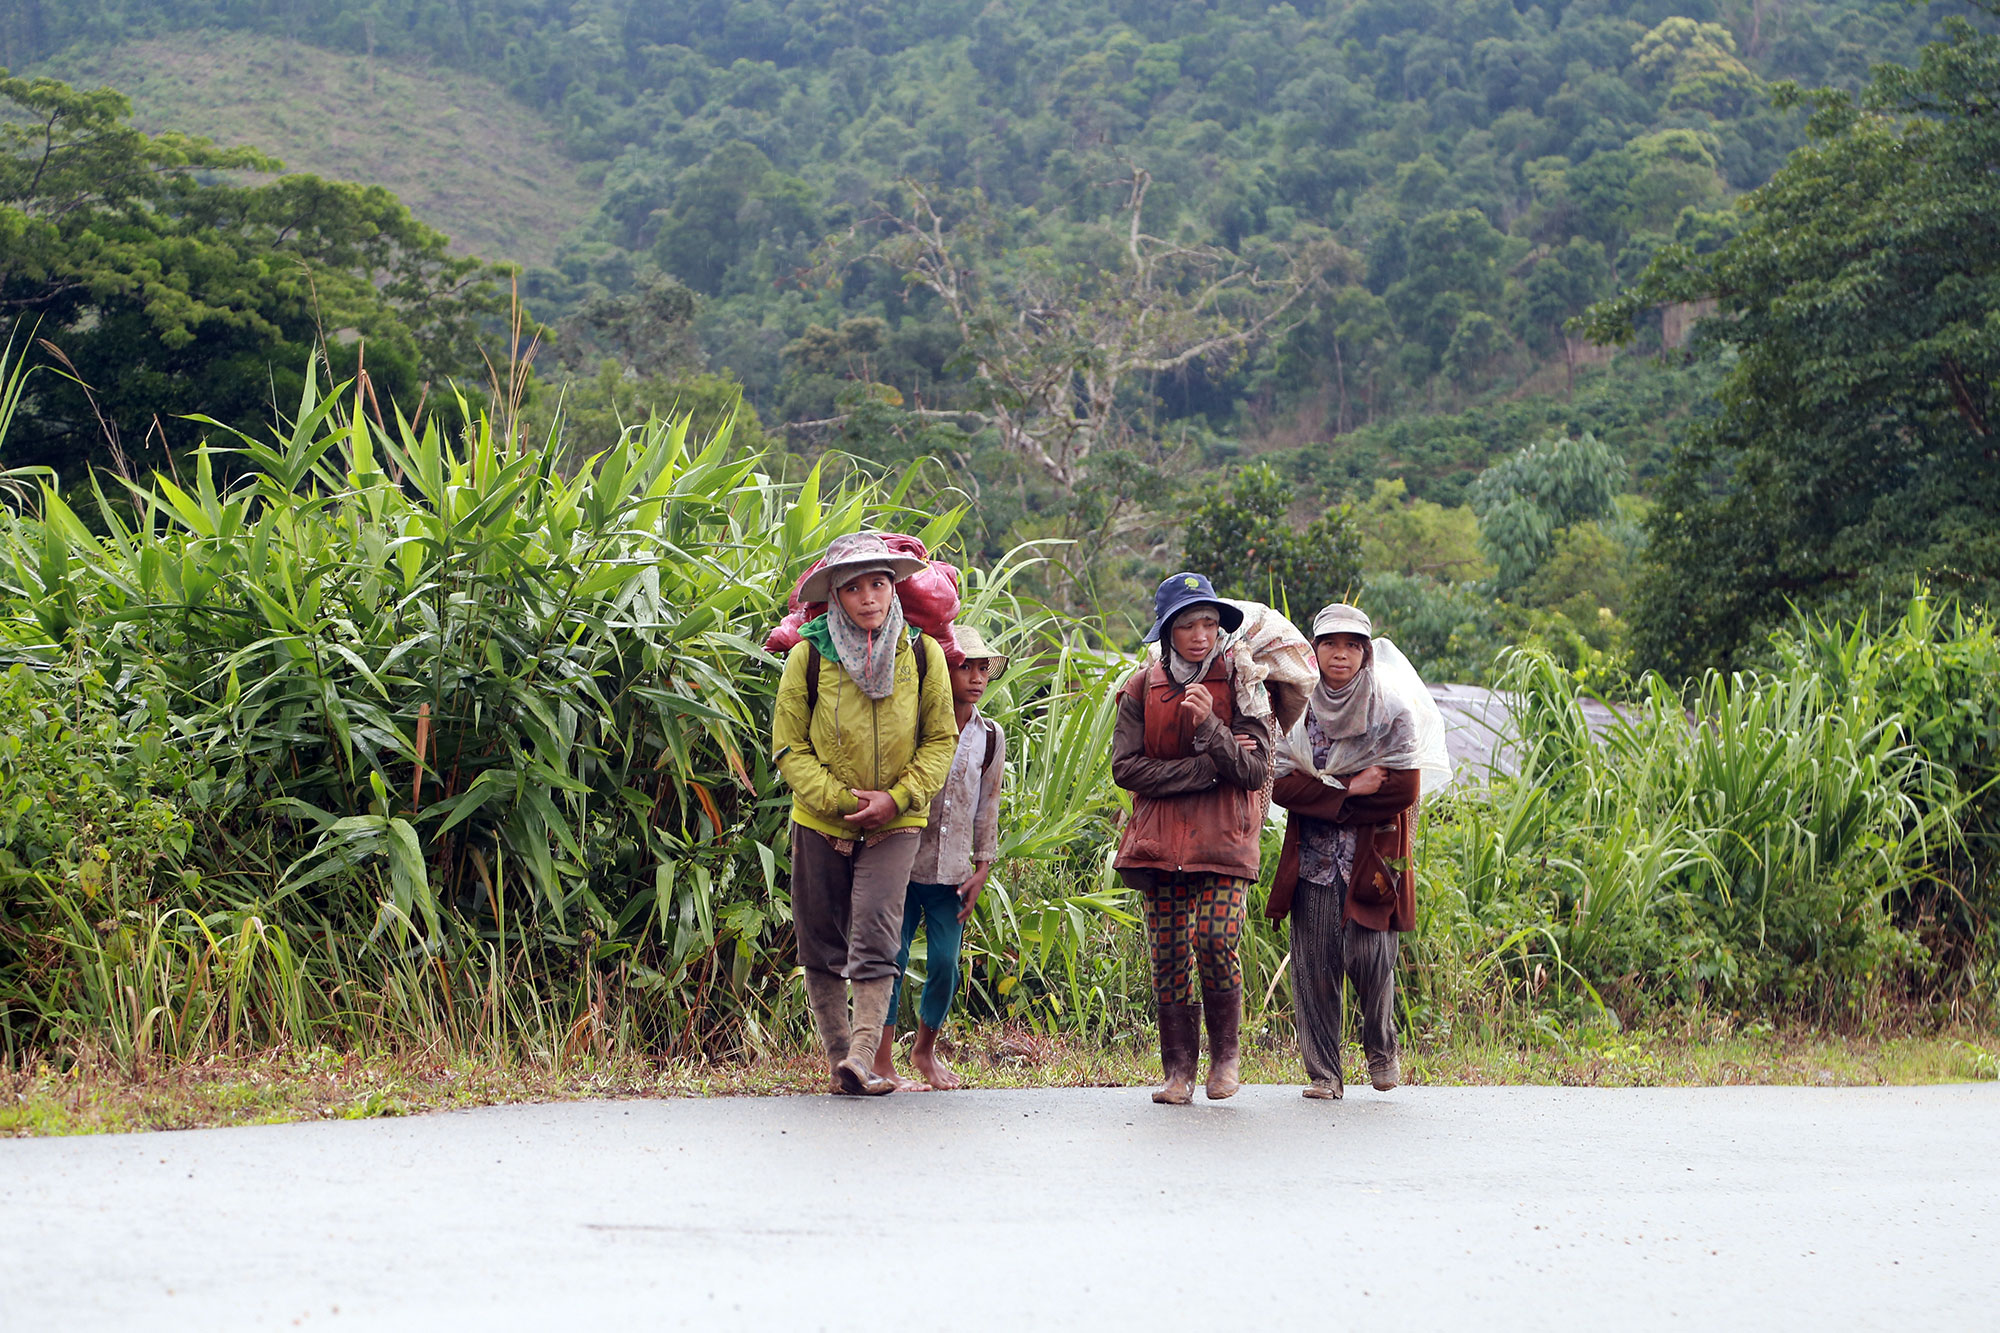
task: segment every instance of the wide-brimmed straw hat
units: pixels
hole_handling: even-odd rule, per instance
[[[1372,640],[1372,623],[1366,613],[1351,605],[1343,603],[1334,603],[1322,608],[1315,616],[1312,629],[1312,638],[1315,643],[1328,636],[1338,634],[1355,634],[1366,640]]]
[[[1219,597],[1208,577],[1191,572],[1181,572],[1170,576],[1160,584],[1156,592],[1154,623],[1142,639],[1149,644],[1158,641],[1174,617],[1195,604],[1206,603],[1214,606],[1222,629],[1231,633],[1241,626],[1244,616],[1242,611]]]
[[[825,602],[831,600],[832,591],[862,573],[878,571],[887,573],[894,582],[900,582],[926,567],[925,560],[891,551],[880,532],[861,532],[837,537],[829,545],[823,566],[806,578],[800,588],[800,599],[805,602]]]
[[[989,683],[997,682],[1004,673],[1010,661],[1009,656],[995,651],[985,641],[979,630],[970,626],[961,624],[952,626],[952,635],[958,651],[958,661],[961,663],[968,659],[983,658],[989,662]]]

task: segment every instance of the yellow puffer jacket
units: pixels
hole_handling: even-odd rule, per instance
[[[884,828],[922,828],[932,799],[945,783],[958,743],[949,674],[942,649],[934,639],[924,636],[898,644],[893,691],[879,702],[868,697],[831,652],[821,651],[817,706],[808,716],[806,676],[812,649],[807,641],[795,645],[788,655],[777,692],[772,729],[774,762],[793,795],[793,821],[838,838],[862,838],[866,832],[844,819],[860,807],[853,790],[888,791],[902,813]],[[930,656],[920,689],[915,655],[918,645]]]

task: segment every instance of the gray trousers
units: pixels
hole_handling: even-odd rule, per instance
[[[1362,1045],[1371,1061],[1386,1059],[1397,1052],[1394,1000],[1394,970],[1398,952],[1399,934],[1372,930],[1343,920],[1345,885],[1313,884],[1301,879],[1297,886],[1290,918],[1292,984],[1296,1006],[1299,1045],[1308,1075],[1313,1079],[1342,1078],[1343,980],[1353,984],[1361,1011]]]
[[[916,831],[888,836],[872,847],[856,843],[852,856],[842,856],[822,834],[794,823],[792,829],[791,892],[798,960],[802,967],[859,981],[899,976],[897,962],[907,885],[920,838]]]

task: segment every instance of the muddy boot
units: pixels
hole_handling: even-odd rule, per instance
[[[809,1003],[823,1050],[827,1058],[830,1075],[847,1056],[850,1044],[846,982],[838,974],[806,969],[804,974]]]
[[[1301,1091],[1302,1098],[1324,1100],[1338,1100],[1344,1098],[1344,1082],[1339,1076],[1315,1078]]]
[[[1399,1059],[1394,1053],[1384,1056],[1369,1056],[1371,1083],[1375,1090],[1386,1092],[1397,1087],[1401,1081],[1401,1073]]]
[[[895,1092],[896,1081],[875,1072],[873,1065],[884,1027],[895,977],[852,982],[853,1010],[850,1043],[846,1057],[837,1064],[834,1072],[843,1092],[852,1095],[877,1096]]]
[[[1201,1005],[1175,1003],[1159,1005],[1159,1018],[1161,1057],[1165,1080],[1164,1086],[1151,1095],[1155,1103],[1185,1105],[1192,1101],[1192,1088],[1197,1064]]]
[[[1240,989],[1232,992],[1204,994],[1209,1040],[1209,1071],[1205,1087],[1206,1096],[1211,1100],[1227,1099],[1240,1089],[1240,1031],[1242,1012],[1242,994]]]

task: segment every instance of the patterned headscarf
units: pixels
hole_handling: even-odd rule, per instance
[[[891,595],[888,614],[883,623],[872,631],[864,629],[846,613],[835,587],[826,614],[831,637],[842,665],[869,698],[879,700],[887,697],[893,692],[896,645],[906,634],[906,624],[900,599]],[[860,569],[843,572],[843,583],[874,571],[893,576],[889,567],[885,566],[878,570]]]

